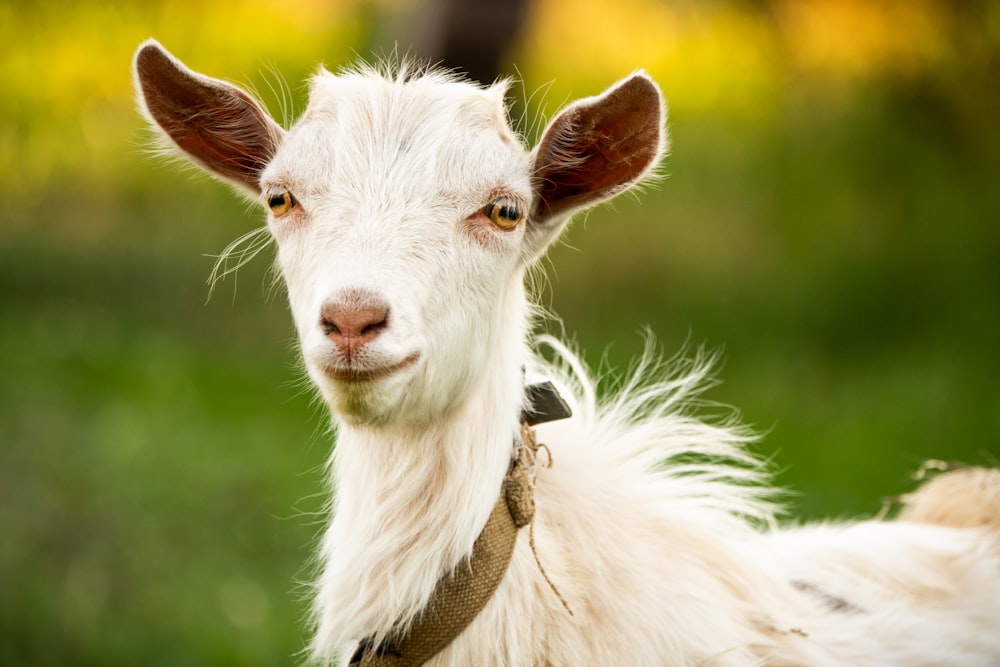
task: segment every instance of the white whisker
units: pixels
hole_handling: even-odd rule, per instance
[[[213,256],[216,260],[208,280],[210,298],[218,282],[235,273],[253,259],[272,243],[272,237],[267,227],[265,226],[253,230],[242,235],[227,245],[219,255]]]

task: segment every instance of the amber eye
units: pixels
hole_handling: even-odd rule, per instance
[[[523,214],[514,200],[507,197],[500,197],[488,204],[483,210],[484,215],[490,219],[494,224],[502,229],[513,229],[523,218]]]
[[[296,202],[290,191],[284,188],[276,188],[267,193],[267,204],[272,213],[276,216],[282,216],[295,206]]]

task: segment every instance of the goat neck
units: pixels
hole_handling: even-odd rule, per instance
[[[331,460],[331,478],[335,489],[334,518],[320,552],[326,566],[319,583],[316,605],[320,623],[314,648],[320,655],[368,636],[379,642],[401,625],[405,625],[424,608],[439,579],[468,556],[495,503],[511,459],[523,403],[522,366],[526,354],[523,331],[518,337],[507,335],[494,351],[489,371],[483,372],[466,399],[436,419],[420,423],[368,425],[341,423],[336,448]],[[517,289],[508,299],[515,308],[524,307],[523,289]],[[506,326],[517,326],[524,318],[507,321]]]

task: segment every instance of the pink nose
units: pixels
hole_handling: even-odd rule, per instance
[[[382,333],[388,325],[389,308],[384,301],[370,292],[358,291],[351,291],[340,295],[337,299],[324,304],[321,313],[320,326],[328,339],[335,344],[343,356],[349,360]]]

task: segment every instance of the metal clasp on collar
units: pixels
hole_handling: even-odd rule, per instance
[[[521,412],[521,422],[531,426],[572,417],[572,411],[550,380],[545,382],[529,385],[525,389],[527,405]]]

